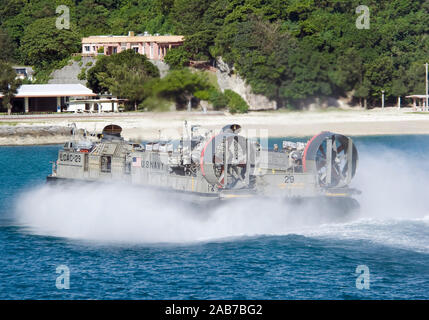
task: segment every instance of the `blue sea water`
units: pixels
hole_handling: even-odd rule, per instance
[[[429,136],[389,136],[356,138],[360,156],[359,168],[352,185],[363,192],[357,199],[361,205],[360,211],[344,220],[330,219],[316,207],[292,208],[275,203],[252,203],[222,208],[208,215],[157,194],[148,195],[124,185],[93,190],[88,187],[59,190],[45,186],[45,176],[50,173],[50,161],[55,160],[59,146],[0,147],[0,299],[429,299],[429,210],[427,182],[429,178]],[[64,264],[70,269],[70,290],[60,290],[56,288],[57,268]],[[369,289],[358,289],[356,267],[366,265],[369,271]],[[270,144],[281,142],[273,139]]]

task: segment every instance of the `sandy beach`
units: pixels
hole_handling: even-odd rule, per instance
[[[78,128],[86,129],[89,133],[100,132],[105,125],[114,123],[123,127],[123,136],[127,139],[137,140],[172,139],[181,135],[185,119],[189,125],[200,125],[216,131],[226,124],[237,123],[242,126],[244,135],[253,136],[267,135],[271,137],[302,137],[311,136],[321,131],[327,130],[353,136],[374,135],[423,134],[429,134],[429,113],[421,113],[413,112],[411,108],[404,108],[400,110],[396,108],[364,110],[355,109],[289,112],[285,111],[259,112],[232,115],[224,113],[211,113],[205,114],[197,112],[135,113],[80,115],[59,115],[16,117],[1,117],[0,122],[0,128],[5,126],[22,127],[42,127],[51,126],[68,127],[75,123]],[[65,136],[51,135],[40,136],[31,134],[0,136],[0,145],[24,145],[61,143],[67,140]]]

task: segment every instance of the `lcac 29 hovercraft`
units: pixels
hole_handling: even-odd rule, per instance
[[[102,133],[97,136],[98,140],[94,141],[85,133],[79,135],[75,129],[72,139],[58,153],[58,159],[53,165],[52,174],[47,177],[48,182],[70,181],[81,182],[106,182],[119,181],[148,188],[173,191],[191,195],[193,199],[221,201],[227,199],[237,199],[253,197],[278,197],[297,202],[317,199],[341,205],[344,209],[356,209],[359,203],[352,197],[360,191],[348,187],[355,175],[358,161],[358,152],[351,138],[331,132],[321,132],[306,143],[287,141],[283,141],[280,149],[277,145],[274,149],[262,148],[260,142],[240,135],[241,126],[236,124],[228,125],[216,133],[198,126],[186,127],[180,140],[166,142],[162,141],[139,143],[127,141],[121,136],[122,128],[113,124],[105,127]]]

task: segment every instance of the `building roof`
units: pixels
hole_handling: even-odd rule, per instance
[[[411,98],[424,99],[428,96],[424,95],[409,95],[411,96],[406,96],[406,98]]]
[[[94,94],[93,91],[84,86],[80,84],[30,84],[28,85],[22,85],[18,88],[18,92],[15,96],[16,98],[33,97],[73,97],[71,96],[82,97],[97,96],[97,94]],[[0,98],[2,95],[0,92]]]
[[[184,36],[172,36],[174,35],[166,36],[115,36],[111,35],[109,36],[93,36],[82,38],[82,44],[86,44],[109,43],[115,43],[115,44],[123,42],[125,43],[129,42],[130,43],[151,42],[164,43],[180,43],[184,41]]]
[[[81,99],[75,100],[71,100],[70,99],[69,104],[73,104],[92,103],[112,103],[123,102],[127,101],[127,99],[123,99],[113,98],[111,99],[85,99],[79,100]]]
[[[11,67],[14,69],[26,69],[26,71],[30,73],[30,72],[33,73],[34,71],[32,67],[28,66],[21,66],[15,65]]]

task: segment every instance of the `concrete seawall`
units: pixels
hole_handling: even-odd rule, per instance
[[[69,139],[71,135],[71,127],[55,126],[0,126],[0,145],[6,146],[19,145],[32,145],[65,143]]]

